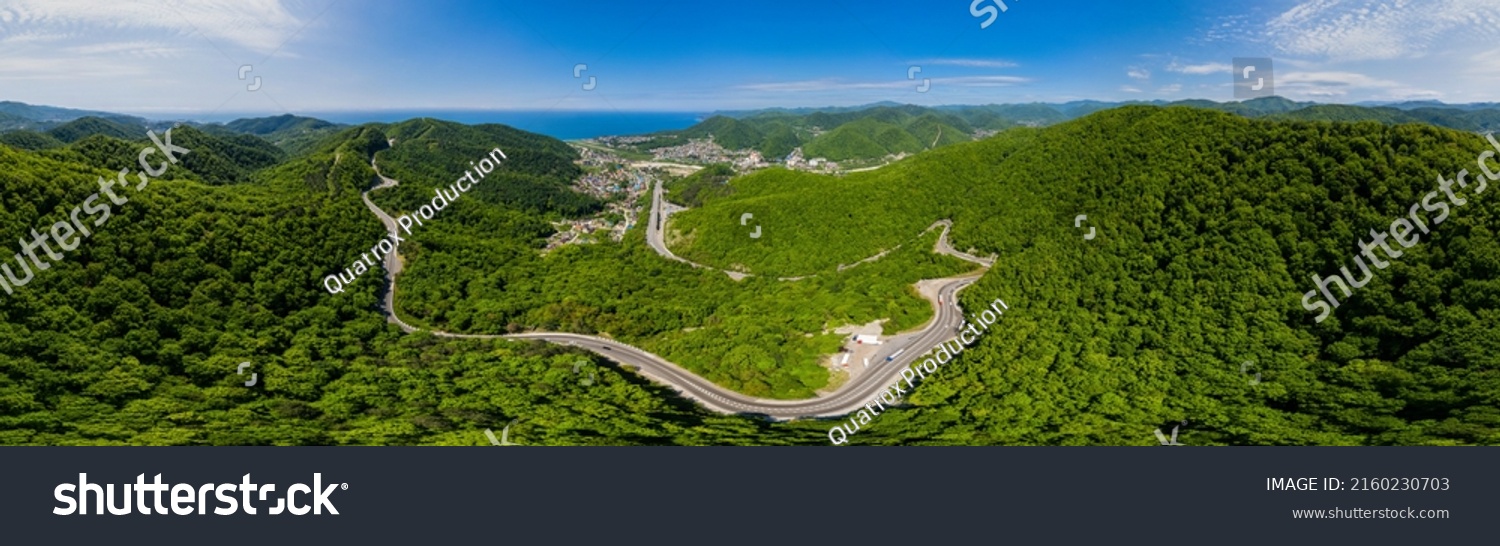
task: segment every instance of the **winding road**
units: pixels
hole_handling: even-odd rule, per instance
[[[733,414],[760,414],[777,420],[843,416],[858,410],[900,378],[901,371],[943,341],[952,337],[965,321],[957,302],[957,292],[977,281],[988,268],[989,262],[951,250],[946,241],[950,221],[943,220],[944,230],[933,250],[986,266],[985,270],[958,277],[934,280],[937,298],[931,301],[936,310],[934,319],[918,331],[893,336],[873,358],[869,370],[855,377],[832,393],[816,398],[790,401],[755,398],[725,389],[659,356],[627,344],[602,337],[570,333],[542,332],[503,335],[457,334],[441,331],[429,331],[433,336],[460,339],[490,339],[535,340],[583,348],[622,365],[627,366],[714,411]],[[389,321],[408,333],[423,331],[402,321],[395,312],[396,275],[402,267],[398,249],[384,257],[388,287],[384,311]],[[385,177],[376,167],[375,172],[382,182],[362,193],[362,200],[393,234],[398,228],[396,221],[371,201],[369,195],[373,190],[396,186],[398,181]],[[657,185],[648,232],[660,231],[666,215],[660,206],[662,187]],[[658,237],[652,246],[665,256],[687,262],[672,255]],[[885,358],[897,352],[902,353],[890,361]]]
[[[725,273],[735,280],[740,280],[755,275],[719,269],[706,265],[696,263],[675,255],[665,244],[665,232],[666,222],[671,214],[686,209],[666,201],[664,197],[664,182],[658,181],[653,190],[652,206],[647,227],[647,241],[649,246],[660,255],[669,259],[690,265],[695,268],[709,269]],[[948,241],[948,235],[952,224],[951,220],[945,219],[934,222],[917,236],[924,235],[933,229],[941,226],[943,231],[935,248],[935,252],[946,254],[987,267],[992,266],[995,257],[982,258],[958,251],[952,248]],[[905,243],[850,264],[839,264],[835,271],[841,272],[865,263],[873,262],[902,247]],[[798,281],[818,275],[805,275],[794,277],[779,277],[780,281]]]

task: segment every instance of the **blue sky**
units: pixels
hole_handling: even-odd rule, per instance
[[[162,0],[158,1],[0,0],[0,100],[166,116],[200,117],[212,114],[441,109],[684,111],[862,104],[884,100],[923,105],[1200,98],[1233,101],[1230,63],[1233,57],[1274,57],[1277,93],[1292,99],[1347,103],[1375,100],[1434,99],[1453,102],[1500,101],[1500,0],[1276,0],[1232,2],[1197,0],[1126,1],[982,0],[700,2],[571,1]],[[1001,1],[1007,6],[986,29],[981,26]]]

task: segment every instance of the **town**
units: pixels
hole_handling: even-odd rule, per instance
[[[642,214],[641,197],[667,173],[660,167],[651,167],[626,160],[605,148],[586,145],[573,145],[582,158],[575,162],[585,169],[585,174],[573,182],[573,190],[607,201],[606,210],[590,217],[553,222],[558,231],[548,239],[544,252],[565,245],[598,242],[602,236],[619,242],[627,231],[638,222]]]
[[[557,232],[547,240],[544,252],[569,244],[589,244],[607,238],[618,242],[629,229],[635,226],[645,212],[646,202],[641,198],[659,182],[668,182],[711,164],[728,164],[737,175],[775,166],[801,171],[840,174],[845,172],[839,163],[822,158],[805,158],[800,146],[783,158],[767,158],[756,150],[728,150],[716,143],[712,135],[705,139],[689,139],[687,143],[650,149],[649,160],[644,160],[647,155],[629,152],[633,146],[652,141],[652,137],[630,136],[608,136],[571,143],[581,158],[574,162],[587,171],[573,183],[573,190],[608,201],[606,210],[589,217],[554,222]],[[902,159],[905,154],[885,158],[886,162]],[[628,159],[626,155],[638,156],[642,159]]]

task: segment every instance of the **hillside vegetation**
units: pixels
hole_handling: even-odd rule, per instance
[[[538,252],[555,219],[596,209],[597,201],[567,190],[577,154],[563,142],[499,126],[464,126],[430,119],[344,128],[293,154],[257,137],[175,128],[172,137],[194,151],[123,205],[90,237],[0,303],[0,443],[202,445],[484,444],[483,431],[517,420],[510,438],[524,444],[823,444],[828,422],[769,423],[748,417],[713,415],[644,379],[574,349],[530,343],[455,340],[399,332],[378,311],[385,288],[377,270],[333,296],[319,284],[386,235],[358,195],[376,182],[369,158],[402,185],[373,194],[394,215],[414,209],[498,145],[511,159],[403,243],[397,307],[409,322],[458,332],[495,333],[539,329],[603,334],[644,347],[732,389],[762,397],[805,397],[829,383],[816,358],[834,351],[841,337],[824,329],[885,318],[887,333],[916,327],[932,317],[931,306],[911,291],[913,281],[972,271],[972,265],[929,252],[938,232],[919,233],[937,219],[952,218],[954,247],[999,256],[992,269],[960,298],[967,309],[1000,297],[1011,307],[997,327],[851,441],[864,444],[1152,444],[1152,430],[1186,421],[1179,439],[1190,445],[1354,444],[1361,445],[1482,444],[1500,443],[1500,222],[1494,193],[1476,194],[1320,323],[1299,304],[1311,278],[1348,265],[1360,239],[1408,214],[1408,208],[1491,146],[1478,135],[1424,125],[1252,119],[1204,109],[1134,106],[1099,112],[1051,127],[1012,129],[984,141],[950,144],[873,172],[834,177],[772,169],[727,181],[728,191],[699,191],[702,206],[672,217],[674,250],[696,261],[758,275],[739,282],[654,255],[637,227],[624,240]],[[0,231],[13,237],[52,225],[99,188],[95,180],[134,165],[145,135],[114,136],[101,129],[36,152],[0,144]],[[751,240],[738,227],[743,212],[753,212],[765,235]],[[899,247],[882,259],[840,272],[836,267]],[[1087,242],[1073,220],[1081,213],[1099,237]],[[260,377],[255,388],[234,372],[241,361]],[[597,379],[587,387],[572,370],[581,361]],[[818,275],[799,282],[776,281],[782,275]]]
[[[919,279],[949,276],[971,270],[971,265],[929,253],[937,233],[886,259],[845,272],[792,283],[761,277],[737,283],[720,272],[698,269],[657,256],[645,243],[643,230],[630,231],[623,242],[561,247],[544,255],[538,251],[554,230],[545,220],[589,210],[596,202],[569,190],[570,201],[553,192],[578,172],[571,147],[549,140],[520,140],[524,133],[498,126],[466,126],[432,120],[416,120],[382,128],[397,144],[376,154],[381,171],[401,181],[397,188],[377,191],[374,200],[393,214],[409,211],[432,199],[437,185],[446,186],[493,146],[500,144],[509,158],[505,169],[489,175],[469,193],[403,243],[402,254],[409,265],[398,282],[397,306],[407,321],[453,332],[496,334],[536,330],[601,334],[640,346],[730,389],[766,398],[807,398],[828,385],[830,376],[818,359],[837,350],[841,336],[827,330],[884,319],[889,333],[918,327],[932,317],[931,307],[910,288]],[[713,193],[730,171],[711,167],[686,181],[693,196]]]
[[[47,131],[49,135],[65,143],[71,143],[93,135],[100,135],[123,139],[134,138],[143,131],[139,128],[130,126],[126,124],[97,117],[85,117],[62,124]]]
[[[729,149],[754,149],[773,159],[783,157],[800,145],[808,158],[821,157],[836,161],[868,161],[894,154],[910,153],[971,140],[977,131],[999,131],[1021,126],[1037,127],[1048,126],[1126,105],[1180,106],[1226,112],[1245,117],[1284,120],[1357,122],[1376,121],[1388,124],[1418,123],[1474,132],[1500,131],[1500,109],[1495,104],[1449,105],[1438,103],[1407,103],[1376,107],[1298,102],[1279,97],[1267,97],[1245,101],[1221,102],[1197,99],[1168,102],[1163,101],[1116,103],[1083,100],[1059,104],[1044,103],[929,107],[888,103],[848,108],[774,109],[715,115],[686,130],[657,133],[653,139],[633,146],[639,151],[682,144],[691,139],[706,139],[712,135],[717,143]]]
[[[689,207],[699,207],[708,199],[714,196],[720,196],[732,193],[733,189],[729,184],[729,180],[736,174],[731,166],[723,164],[712,164],[688,176],[672,180],[666,184],[667,192],[666,197],[670,202]]]
[[[992,129],[1010,127],[1012,123],[994,114],[991,109],[980,107],[949,112],[909,105],[879,106],[857,110],[819,111],[803,114],[774,111],[758,113],[741,118],[720,115],[711,117],[687,129],[658,133],[654,139],[633,146],[640,150],[683,144],[690,140],[706,140],[711,137],[719,145],[732,150],[754,149],[769,158],[782,158],[801,146],[807,158],[820,157],[836,161],[879,159],[891,154],[914,153],[931,148],[970,140],[975,127]]]
[[[998,329],[911,398],[916,408],[882,421],[862,443],[1151,444],[1153,429],[1186,419],[1187,444],[1431,444],[1496,442],[1500,413],[1492,402],[1500,393],[1500,216],[1490,195],[1476,196],[1320,324],[1299,303],[1314,274],[1327,275],[1345,265],[1371,229],[1383,230],[1436,187],[1437,176],[1477,169],[1473,159],[1490,145],[1481,137],[1427,126],[1259,121],[1199,109],[1126,106],[1044,130],[1006,133],[987,141],[944,148],[878,171],[840,178],[772,170],[732,180],[733,193],[673,218],[683,244],[673,249],[692,260],[771,275],[822,270],[891,247],[937,218],[953,218],[955,246],[1000,255],[991,272],[962,298],[966,306],[1003,297],[1012,308]],[[736,237],[731,219],[748,210],[766,229],[759,241]],[[1087,242],[1072,221],[1083,213],[1100,236]],[[1264,377],[1256,386],[1242,369]]]
[[[319,141],[340,130],[342,126],[318,119],[285,114],[280,116],[260,118],[249,118],[236,120],[224,125],[224,129],[230,132],[257,136],[287,152],[295,154],[307,151]]]
[[[486,445],[482,431],[516,421],[509,439],[527,445],[625,443],[730,444],[816,442],[819,435],[806,427],[773,431],[761,420],[713,415],[673,396],[670,391],[575,350],[530,343],[463,341],[400,333],[377,310],[385,286],[372,277],[361,278],[340,295],[329,295],[319,283],[385,236],[384,229],[359,200],[359,191],[373,183],[368,158],[387,143],[381,125],[350,129],[320,144],[317,151],[261,167],[254,154],[236,155],[212,137],[174,128],[198,146],[145,189],[124,191],[129,200],[75,249],[12,294],[0,294],[0,444],[85,445]],[[143,142],[90,134],[88,150],[63,150],[45,155],[0,146],[0,232],[15,235],[65,219],[68,211],[98,190],[97,178],[115,176],[114,166],[134,164]],[[557,140],[516,132],[516,147],[558,148]],[[584,387],[573,370],[581,361],[596,380]],[[515,176],[546,176],[515,164]],[[200,153],[225,161],[188,162]],[[193,166],[228,169],[221,173],[193,171]],[[250,373],[258,373],[258,385],[244,387]],[[240,362],[250,362],[243,376],[235,373]]]

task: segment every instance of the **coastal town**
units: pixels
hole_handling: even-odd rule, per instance
[[[629,229],[638,223],[643,213],[643,208],[639,203],[643,195],[666,174],[664,168],[639,165],[605,149],[591,146],[574,145],[580,156],[576,163],[585,169],[585,174],[573,182],[573,190],[607,201],[606,210],[587,218],[569,219],[553,223],[557,231],[546,241],[545,252],[569,244],[585,244],[600,241],[603,237],[618,242]]]
[[[802,148],[798,147],[785,157],[765,158],[761,152],[754,150],[728,150],[716,143],[712,135],[705,139],[690,139],[686,144],[653,149],[653,156],[660,161],[673,161],[703,165],[720,163],[731,165],[738,175],[773,166],[780,166],[793,170],[829,173],[840,173],[840,164],[823,158],[805,158]]]
[[[690,174],[707,165],[721,164],[730,166],[737,176],[773,166],[792,170],[837,175],[872,170],[907,157],[905,153],[889,155],[874,162],[856,162],[846,165],[820,157],[806,157],[801,146],[782,157],[768,157],[756,150],[746,149],[732,150],[719,145],[711,134],[707,138],[690,139],[681,144],[645,148],[659,138],[651,136],[605,136],[571,142],[580,157],[576,162],[586,173],[573,182],[573,190],[607,201],[606,210],[588,217],[554,222],[557,232],[547,240],[544,252],[571,244],[588,244],[606,239],[618,241],[646,214],[644,197],[657,182],[667,182]]]

